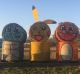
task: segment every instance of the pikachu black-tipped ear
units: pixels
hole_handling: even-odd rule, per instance
[[[47,24],[56,24],[57,22],[53,20],[47,19],[49,20],[46,20],[42,21]]]
[[[39,17],[38,10],[35,6],[32,6],[32,12],[35,22],[39,21]]]

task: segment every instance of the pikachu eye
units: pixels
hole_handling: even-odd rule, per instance
[[[42,30],[46,30],[46,27],[44,26],[42,26]]]

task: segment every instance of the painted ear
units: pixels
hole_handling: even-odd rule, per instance
[[[50,20],[44,20],[43,22],[47,24],[56,24],[57,22],[53,20],[52,20],[48,19]]]
[[[39,17],[38,10],[35,6],[32,6],[32,12],[34,19],[36,22],[39,21]]]

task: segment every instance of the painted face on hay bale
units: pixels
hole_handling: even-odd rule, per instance
[[[49,37],[51,33],[49,26],[45,23],[43,22],[36,22],[38,23],[34,23],[31,27],[29,33],[30,36],[32,40],[40,41],[45,40],[47,40]]]
[[[20,42],[25,42],[27,37],[26,31],[19,25],[15,23],[9,23],[11,24],[6,25],[3,30],[2,34],[3,38],[3,40],[15,41]]]
[[[56,38],[59,40],[70,41],[74,40],[77,36],[79,32],[78,29],[78,28],[74,23],[68,22],[63,22],[65,23],[60,23],[56,31]]]

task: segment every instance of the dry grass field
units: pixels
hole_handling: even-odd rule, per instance
[[[25,68],[21,67],[23,68],[19,67],[11,68],[6,68],[0,69],[0,74],[80,74],[80,66],[67,66],[63,67],[30,67],[26,68],[28,67]]]
[[[0,74],[80,74],[80,65],[72,66],[68,66],[70,65],[66,66],[68,65],[64,66],[60,66],[48,67],[50,66],[44,67],[40,67],[34,66],[36,67],[32,66],[34,67],[12,67],[4,68],[0,68]],[[25,55],[24,59],[29,59],[30,55],[29,57],[29,53],[28,51],[30,50],[26,49],[28,50],[25,49],[24,55]],[[0,50],[0,57],[1,55],[1,48]],[[26,55],[27,53],[28,55]]]

